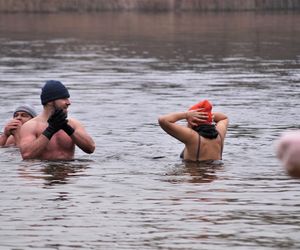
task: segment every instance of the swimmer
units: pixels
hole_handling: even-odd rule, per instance
[[[69,97],[70,97],[68,89],[59,81],[53,80],[48,80],[42,88],[40,99],[43,106],[43,110],[41,114],[26,123],[21,127],[20,134],[20,151],[23,159],[59,160],[71,160],[74,158],[75,150],[75,146],[77,146],[86,153],[90,154],[94,152],[95,148],[95,144],[92,138],[86,131],[83,125],[78,121],[72,118],[68,118],[68,109],[71,104]]]
[[[166,115],[160,116],[158,120],[159,124],[164,131],[186,145],[181,155],[181,159],[192,161],[221,160],[222,158],[223,147],[229,121],[226,115],[218,112],[212,114],[212,105],[208,100],[204,100],[194,105],[186,112],[171,113]],[[175,123],[180,120],[187,120],[187,126],[183,126]]]
[[[281,136],[278,140],[276,144],[276,153],[277,157],[283,164],[287,172],[290,176],[300,178],[300,131],[291,131],[283,134]]]
[[[37,114],[33,106],[32,106],[28,104],[24,104],[24,105],[19,106],[14,110],[13,115],[13,119],[12,119],[6,124],[4,128],[4,132],[0,135],[0,146],[18,146],[19,142],[19,132],[22,125],[28,121],[36,116]]]

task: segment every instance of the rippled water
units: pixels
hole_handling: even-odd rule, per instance
[[[22,161],[16,148],[0,148],[0,245],[2,249],[219,249],[300,249],[300,208],[299,181],[288,176],[274,154],[274,142],[283,130],[299,128],[300,40],[300,15],[295,13],[189,14],[101,14],[29,15],[0,15],[0,127],[3,127],[15,106],[24,101],[33,103],[41,110],[39,98],[40,88],[46,79],[59,79],[69,87],[71,96],[70,114],[83,122],[97,144],[96,152],[90,156],[76,150],[76,160],[69,162]],[[183,164],[178,157],[183,145],[164,133],[157,124],[159,114],[184,110],[204,97],[210,99],[214,105],[214,110],[226,113],[231,121],[224,149],[223,164],[210,165]]]

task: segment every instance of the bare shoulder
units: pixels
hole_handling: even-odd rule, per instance
[[[37,119],[36,118],[32,118],[34,119],[31,119],[22,125],[21,129],[25,130],[25,129],[27,130],[31,128],[35,128],[39,123]]]
[[[38,116],[32,119],[31,119],[25,123],[21,126],[21,131],[20,129],[21,134],[26,133],[35,133],[43,129],[47,126],[47,123],[43,122]]]

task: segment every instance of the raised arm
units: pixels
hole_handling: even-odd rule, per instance
[[[21,154],[23,159],[29,159],[40,158],[40,155],[43,153],[47,146],[49,142],[49,140],[45,135],[41,134],[41,135],[37,137],[36,130],[36,123],[34,122],[29,121],[22,126],[20,130],[20,141],[19,146]]]
[[[78,121],[74,119],[70,119],[68,122],[67,126],[63,127],[63,129],[70,137],[75,144],[82,150],[86,153],[90,154],[94,152],[95,148],[95,143],[91,137],[86,131],[84,127]]]
[[[220,134],[223,139],[223,141],[225,137],[227,132],[229,121],[228,117],[224,114],[220,112],[217,112],[213,113],[214,120],[216,124],[216,128]]]
[[[20,121],[16,119],[12,119],[6,124],[4,128],[4,132],[0,135],[0,146],[16,145],[14,144],[16,144],[14,136],[16,132],[16,130],[20,129],[20,128],[22,125],[21,121]]]
[[[0,136],[0,146],[4,146],[6,143],[9,137],[9,135],[8,135],[4,132],[5,133],[1,133]]]
[[[158,119],[159,124],[163,130],[180,141],[187,144],[192,137],[195,132],[191,129],[188,127],[176,124],[177,121],[186,119],[189,123],[191,125],[196,125],[196,122],[203,121],[207,118],[207,113],[205,112],[201,112],[201,110],[196,110],[194,111],[180,112],[167,114],[167,115],[160,116]]]
[[[61,110],[55,110],[55,112],[49,117],[48,121],[48,127],[40,134],[36,131],[40,131],[38,127],[39,122],[32,120],[29,121],[22,126],[20,133],[20,151],[23,159],[27,159],[40,158],[41,154],[44,153],[53,135],[59,131],[67,122],[66,118],[66,114]]]

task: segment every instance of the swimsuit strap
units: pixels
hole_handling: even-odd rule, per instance
[[[200,150],[201,138],[200,134],[198,134],[199,138],[198,139],[198,145],[197,152],[196,161],[199,161],[200,151],[199,153]]]
[[[201,138],[199,134],[198,133],[199,138],[198,136],[198,145],[197,152],[196,161],[200,161],[199,160],[200,151],[199,153],[200,148]],[[184,153],[185,149],[181,152],[180,157],[180,158],[184,159]]]
[[[219,134],[221,141],[221,160],[222,160],[223,146],[223,142],[222,137],[219,132],[217,133]]]
[[[201,137],[199,133],[198,136],[199,134],[198,144],[197,155],[196,160],[199,161],[200,151]],[[222,161],[223,146],[223,142],[222,137],[219,132],[217,133],[219,134],[221,141],[221,147],[220,158]]]
[[[198,136],[198,143],[197,152],[196,161],[199,161],[200,151],[201,138],[200,134],[198,134],[199,138]],[[218,131],[218,135],[220,136],[221,142],[221,155],[220,159],[222,160],[223,146],[223,142],[222,137]],[[180,158],[184,159],[184,150],[183,150],[180,155]]]

